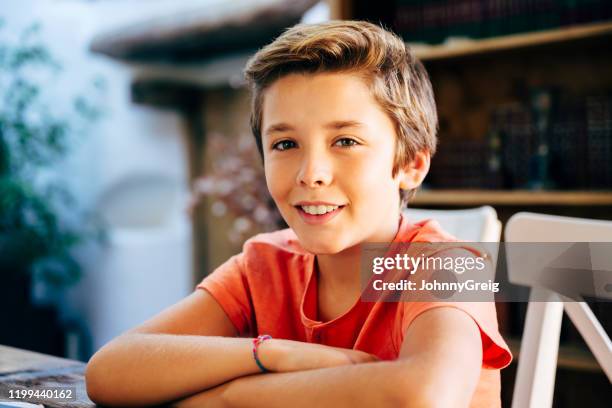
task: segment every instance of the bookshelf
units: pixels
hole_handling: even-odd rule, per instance
[[[432,79],[440,121],[440,148],[433,159],[429,179],[431,190],[420,193],[414,200],[419,205],[453,206],[464,205],[524,206],[567,206],[572,207],[611,206],[612,180],[612,130],[612,56],[609,45],[612,39],[612,20],[536,32],[473,40],[464,43],[429,46],[419,52]],[[543,137],[547,144],[548,188],[531,189],[534,162]],[[543,95],[552,101],[545,110],[535,110],[534,104]],[[546,130],[537,130],[536,122],[545,116],[548,123]],[[500,164],[495,173],[489,173],[492,156]],[[491,148],[496,137],[496,150]]]
[[[539,47],[553,46],[573,52],[577,47],[607,49],[606,45],[598,46],[612,41],[612,21],[575,25],[540,31],[507,35],[499,37],[481,39],[449,41],[440,45],[409,44],[418,56],[427,66],[435,86],[436,80],[440,78],[444,81],[445,72],[448,68],[447,61],[461,65],[461,58],[467,58],[463,65],[478,66],[472,62],[482,60],[490,62],[495,54],[504,53],[526,57],[535,52],[529,50]],[[420,191],[413,200],[414,206],[466,206],[489,205],[495,206],[564,207],[594,207],[612,206],[612,191],[596,191],[585,189],[561,191],[531,190],[509,190],[499,189],[491,190],[475,188],[449,189],[434,189]],[[602,86],[610,86],[609,78],[601,77]],[[507,71],[501,71],[498,76],[503,77],[507,76]],[[476,137],[470,135],[469,140],[473,141]],[[496,70],[493,65],[490,70]]]

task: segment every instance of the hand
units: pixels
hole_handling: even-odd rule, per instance
[[[279,372],[285,372],[298,371],[354,364],[378,361],[377,357],[363,351],[333,347],[322,345],[289,340],[277,339],[271,339],[260,344],[258,350],[258,356],[263,365],[272,371]]]

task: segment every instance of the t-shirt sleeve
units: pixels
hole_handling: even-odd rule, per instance
[[[418,316],[427,311],[439,307],[452,307],[466,312],[475,322],[479,328],[482,342],[483,360],[482,364],[483,368],[492,369],[496,369],[503,368],[510,364],[512,356],[508,346],[499,332],[497,322],[495,303],[491,302],[404,302],[399,324],[400,336],[401,339],[410,325]]]
[[[495,302],[491,301],[437,301],[429,299],[425,301],[404,301],[399,326],[399,335],[402,339],[408,327],[418,316],[427,311],[439,307],[452,307],[463,311],[471,317],[479,328],[482,342],[483,360],[483,368],[496,369],[506,367],[513,359],[509,348],[499,332]],[[477,248],[473,248],[468,245],[459,244],[462,248],[445,249],[437,252],[438,256],[464,257],[468,256],[483,255]],[[416,273],[425,273],[423,270]]]
[[[234,325],[241,336],[252,332],[253,320],[253,310],[250,292],[244,269],[244,256],[242,253],[232,257],[216,269],[206,277],[196,286],[196,290],[207,290],[219,304]]]

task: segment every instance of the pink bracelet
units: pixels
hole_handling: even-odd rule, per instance
[[[253,350],[252,348],[254,358],[257,365],[263,373],[267,373],[271,371],[266,368],[265,368],[259,359],[257,353],[258,346],[266,340],[271,339],[273,338],[271,336],[266,334],[267,335],[259,335],[257,338],[253,339]]]

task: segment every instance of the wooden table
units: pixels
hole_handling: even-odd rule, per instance
[[[64,407],[89,408],[97,406],[87,397],[84,378],[85,364],[81,362],[47,355],[0,345],[0,406],[4,402],[26,402],[43,405],[45,407]],[[75,395],[73,400],[58,400],[43,398],[36,398],[10,399],[10,390],[15,396],[15,390],[30,390],[59,389],[62,388],[72,388]]]

